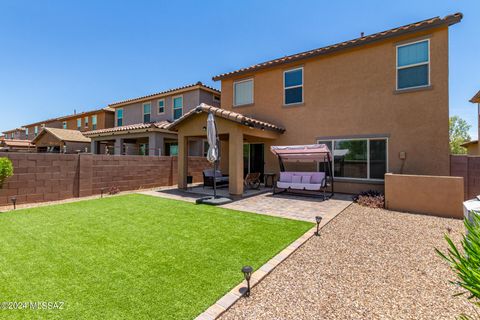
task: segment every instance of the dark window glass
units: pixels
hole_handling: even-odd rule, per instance
[[[429,68],[428,64],[412,67],[401,69],[398,70],[398,89],[403,89],[412,87],[423,86],[428,85],[428,76]]]
[[[334,173],[335,177],[360,178],[367,178],[367,140],[343,140],[341,141],[335,141],[334,160]]]
[[[386,172],[386,140],[370,140],[370,179],[384,179],[384,175]]]
[[[150,121],[150,114],[144,114],[144,120],[143,118],[144,123],[149,123]]]
[[[300,103],[302,102],[302,94],[303,88],[301,87],[297,87],[295,88],[285,89],[285,104]]]
[[[175,120],[179,119],[182,115],[182,110],[181,108],[179,109],[174,109],[174,120]]]
[[[296,69],[298,70],[289,71],[285,72],[285,87],[288,87],[302,85],[302,78],[303,69]]]
[[[123,124],[123,119],[122,118],[118,118],[117,121],[117,126],[122,126]]]

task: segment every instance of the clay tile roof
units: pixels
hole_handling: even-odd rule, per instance
[[[46,127],[42,129],[42,130],[33,140],[32,142],[34,143],[43,135],[49,133],[56,137],[58,139],[62,141],[77,142],[84,142],[88,143],[91,141],[90,138],[84,136],[81,131],[74,130],[55,128],[50,128]]]
[[[166,121],[159,121],[161,122],[149,123],[143,123],[121,126],[111,128],[101,129],[85,132],[84,131],[84,135],[89,137],[93,136],[104,135],[114,134],[119,132],[132,131],[147,131],[152,129],[156,129],[163,130],[167,131],[168,127],[172,122]]]
[[[445,18],[436,17],[413,23],[399,27],[377,33],[342,42],[328,46],[315,49],[291,55],[250,66],[245,68],[215,76],[211,79],[215,81],[221,80],[236,75],[244,74],[278,65],[289,63],[304,59],[322,55],[357,46],[363,45],[401,35],[446,25],[452,25],[459,22],[463,17],[462,13],[457,13],[443,17]]]
[[[470,102],[475,103],[480,103],[480,89],[475,95],[475,96],[470,99]]]
[[[34,146],[30,140],[26,140],[10,139],[2,139],[0,142],[3,146],[8,147],[34,147]]]
[[[118,106],[136,102],[144,100],[149,98],[153,98],[156,96],[168,94],[173,94],[177,92],[178,91],[183,91],[187,89],[195,89],[200,88],[205,89],[209,91],[213,91],[219,94],[221,93],[219,90],[209,86],[205,85],[201,82],[199,81],[198,83],[192,84],[187,85],[155,93],[144,96],[139,97],[125,100],[109,104],[109,106],[114,107],[118,107]]]
[[[170,130],[174,130],[178,125],[187,119],[194,115],[202,112],[209,113],[213,113],[217,117],[236,122],[243,125],[256,128],[274,131],[282,133],[285,132],[285,129],[270,123],[248,117],[238,113],[220,108],[207,105],[203,103],[202,104],[186,113],[180,118],[171,124],[169,127]]]

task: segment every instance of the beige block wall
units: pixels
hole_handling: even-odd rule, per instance
[[[443,217],[459,218],[463,218],[464,183],[462,177],[436,176],[404,175],[392,174],[385,174],[385,196],[386,208],[392,210],[419,213]]]

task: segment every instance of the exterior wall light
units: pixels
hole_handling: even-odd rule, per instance
[[[320,216],[316,216],[315,218],[317,226],[317,229],[315,233],[316,236],[319,236],[319,226],[322,220],[322,217]]]
[[[11,197],[11,200],[13,204],[14,210],[16,210],[16,203],[17,199],[16,196],[12,196],[14,197]]]
[[[253,268],[250,266],[245,266],[242,268],[242,272],[244,275],[244,277],[247,282],[247,291],[245,292],[245,296],[248,297],[250,296],[250,282],[251,276],[253,272]]]

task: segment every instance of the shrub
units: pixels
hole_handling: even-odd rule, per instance
[[[467,234],[463,238],[460,243],[463,250],[459,250],[448,235],[444,235],[449,247],[448,251],[444,253],[437,249],[435,249],[440,256],[449,263],[452,269],[456,274],[458,280],[450,282],[465,290],[453,295],[456,296],[464,295],[468,294],[467,299],[477,307],[480,307],[480,217],[476,211],[472,216],[472,220],[465,219],[464,223],[467,230]],[[461,319],[467,319],[467,315],[461,315]]]
[[[0,188],[2,188],[4,182],[7,178],[12,176],[13,174],[13,167],[12,163],[8,158],[4,157],[0,157]]]
[[[383,194],[382,193],[375,190],[369,190],[361,193],[353,197],[353,201],[361,205],[373,208],[384,208],[385,203],[385,199]]]

